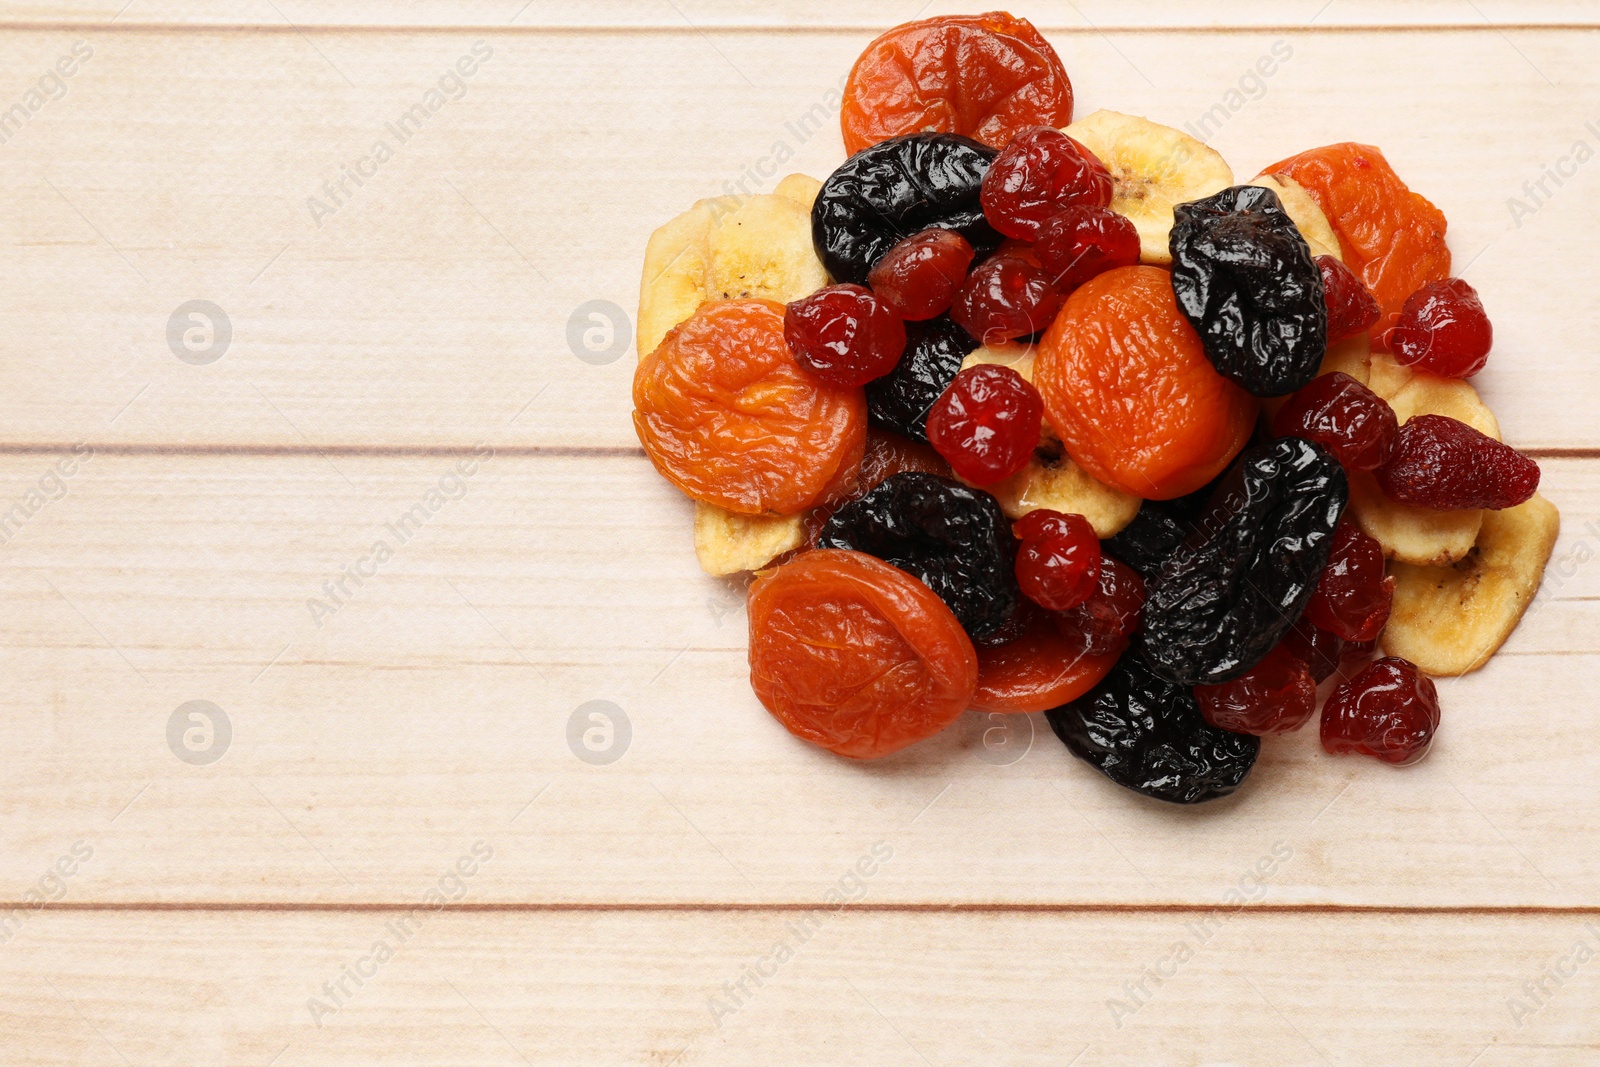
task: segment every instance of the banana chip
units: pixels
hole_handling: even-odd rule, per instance
[[[694,517],[694,541],[698,562],[707,574],[721,576],[760,569],[781,554],[799,547],[804,543],[803,516],[747,515],[737,514],[707,503],[696,501]]]
[[[1308,244],[1313,256],[1327,255],[1343,262],[1339,241],[1322,209],[1300,184],[1287,175],[1270,175],[1262,174],[1247,184],[1273,190],[1278,196],[1286,212]]]

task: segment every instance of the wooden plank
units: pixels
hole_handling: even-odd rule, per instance
[[[24,0],[7,6],[0,25],[58,23],[126,27],[181,25],[250,27],[255,30],[393,28],[611,27],[664,32],[738,28],[855,28],[874,33],[906,19],[973,11],[971,4],[901,0],[865,7],[836,0],[805,3],[787,0],[751,5],[729,0],[679,0],[670,6],[601,0],[581,5],[559,5],[541,0],[408,0],[382,3],[371,0],[279,0],[272,6],[240,0],[106,0]],[[1135,6],[1108,0],[1034,0],[1008,8],[1051,31],[1226,29],[1310,25],[1320,29],[1375,26],[1595,25],[1594,7],[1577,0],[1544,0],[1535,8],[1505,0],[1332,0],[1284,0],[1270,5],[1234,0],[1198,5],[1177,0],[1148,0]]]
[[[863,43],[861,32],[812,32],[783,39],[742,32],[481,34],[491,52],[463,90],[403,143],[388,131],[479,39],[456,33],[343,34],[61,29],[0,34],[0,68],[22,73],[0,101],[17,99],[82,37],[96,53],[0,150],[0,187],[13,207],[0,222],[0,425],[7,443],[440,445],[490,440],[553,447],[630,447],[628,354],[598,367],[579,359],[567,342],[569,323],[586,301],[604,300],[632,314],[642,245],[653,226],[747,173],[746,189],[766,187],[786,169],[826,174],[841,158],[831,122],[802,137],[798,123],[826,102]],[[1244,176],[1300,147],[1353,137],[1383,145],[1403,175],[1450,213],[1455,251],[1495,318],[1499,347],[1481,382],[1513,442],[1552,450],[1594,447],[1600,378],[1588,371],[1589,324],[1570,279],[1600,238],[1585,168],[1554,186],[1542,168],[1571,165],[1576,140],[1599,146],[1600,80],[1589,35],[1568,30],[1335,33],[1274,31],[1204,35],[1081,33],[1062,38],[1084,112],[1107,105],[1183,126],[1222,106],[1228,117],[1211,139]],[[229,351],[206,367],[178,360],[167,333],[182,304],[199,298],[221,306],[233,327]],[[309,204],[382,139],[395,154],[316,222]],[[1231,95],[1280,36],[1295,52],[1254,99]],[[1510,199],[1538,196],[1535,212],[1514,217]],[[141,0],[128,14],[169,9]]]
[[[848,764],[789,738],[748,692],[738,585],[699,575],[689,546],[688,509],[640,458],[493,455],[463,476],[454,457],[93,455],[60,484],[66,492],[15,529],[0,550],[0,885],[14,902],[78,841],[95,851],[68,882],[67,899],[76,902],[299,902],[328,904],[407,900],[412,889],[478,837],[494,842],[501,856],[474,884],[474,900],[536,903],[778,903],[802,900],[819,879],[880,837],[900,858],[874,883],[874,900],[918,903],[1210,903],[1280,842],[1295,858],[1272,878],[1271,899],[1292,904],[1594,905],[1600,902],[1600,835],[1590,797],[1596,752],[1589,671],[1600,668],[1600,463],[1545,462],[1545,491],[1567,518],[1546,597],[1484,672],[1441,685],[1447,725],[1424,766],[1403,770],[1322,755],[1311,732],[1272,742],[1243,795],[1197,811],[1180,811],[1132,798],[1072,761],[1038,716],[1011,724],[1018,732],[1010,749],[975,714],[934,740],[884,763]],[[584,704],[611,701],[631,726],[619,758],[608,765],[568,738],[591,725]],[[182,732],[204,749],[206,722],[177,712],[190,701],[210,701],[226,713],[232,730],[225,756],[205,766],[185,757]],[[42,455],[0,460],[0,501],[58,488]],[[337,589],[347,567],[369,575]]]
[[[1600,1053],[1600,986],[1594,961],[1600,926],[1592,916],[1282,915],[1229,911],[1116,914],[703,913],[476,914],[424,912],[403,942],[394,932],[399,913],[40,914],[0,954],[0,1016],[7,1032],[7,1062],[43,1066],[94,1063],[385,1064],[838,1064],[841,1048],[875,1065],[992,1062],[1026,1065],[1405,1063],[1428,1067],[1592,1064]]]

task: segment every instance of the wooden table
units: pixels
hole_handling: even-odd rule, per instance
[[[1600,390],[1594,260],[1600,241],[1600,11],[1579,1],[1025,3],[1073,73],[1080,115],[1105,105],[1176,125],[1200,121],[1241,178],[1299,148],[1350,138],[1373,143],[1448,214],[1457,263],[1484,295],[1499,343],[1479,383],[1512,442],[1533,452],[1565,521],[1543,598],[1489,668],[1441,686],[1446,724],[1430,761],[1407,772],[1321,753],[1311,732],[1271,743],[1244,794],[1191,812],[1140,802],[1071,761],[1037,716],[1000,729],[981,716],[878,766],[852,766],[791,740],[748,693],[740,586],[700,575],[691,550],[688,506],[649,469],[629,425],[630,331],[642,246],[652,227],[749,172],[753,190],[794,169],[823,177],[842,156],[834,120],[807,128],[867,39],[918,4],[488,0],[10,0],[0,22],[0,144],[0,591],[0,894],[0,1061],[8,1065],[683,1064],[1589,1065],[1600,1054],[1600,783],[1594,673],[1600,666]],[[1265,80],[1250,73],[1278,41],[1293,53]]]

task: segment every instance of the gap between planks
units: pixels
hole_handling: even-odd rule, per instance
[[[1106,913],[1151,914],[1215,911],[1218,905],[1178,903],[904,902],[849,904],[838,910],[859,913],[1089,914]],[[448,904],[446,911],[470,913],[558,913],[603,912],[638,913],[695,912],[735,913],[740,912],[779,913],[809,912],[825,908],[825,904],[798,902],[700,903],[690,902],[493,902]],[[416,910],[418,904],[391,902],[99,902],[57,902],[32,910],[74,912],[167,912],[396,913]],[[1310,903],[1245,904],[1241,910],[1273,914],[1323,914],[1541,916],[1600,916],[1600,906],[1571,905],[1402,905]],[[0,902],[0,910],[14,910],[30,906],[20,902]]]
[[[242,33],[265,34],[479,34],[487,32],[533,35],[615,35],[702,36],[708,33],[768,36],[858,34],[873,32],[867,27],[843,24],[813,25],[712,24],[703,26],[684,23],[639,25],[528,25],[479,23],[459,25],[426,24],[404,25],[362,24],[179,22],[139,22],[0,19],[0,32]],[[1491,23],[1486,21],[1457,23],[1371,24],[1332,24],[1324,26],[1299,23],[1234,26],[1058,26],[1036,23],[1036,28],[1046,34],[1099,37],[1108,34],[1149,36],[1170,34],[1205,35],[1276,34],[1312,31],[1321,34],[1600,31],[1598,23]]]

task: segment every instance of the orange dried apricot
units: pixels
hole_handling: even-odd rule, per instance
[[[646,452],[659,472],[688,496],[741,514],[793,514],[810,506],[829,489],[849,484],[864,449],[867,405],[861,388],[830,386],[806,372],[795,359],[784,337],[784,306],[769,300],[745,299],[706,303],[667,335],[658,348],[640,362],[633,381],[634,425]]]
[[[1043,610],[1027,604],[1019,611],[1024,617],[1022,634],[1000,646],[977,648],[978,666],[977,684],[970,706],[979,711],[1021,713],[1045,711],[1072,701],[1095,686],[1112,669],[1127,643],[1125,639],[1110,653],[1090,654],[1083,652],[1083,640],[1068,637]]]
[[[1000,149],[1020,130],[1039,125],[1061,127],[1071,123],[1073,92],[1065,69],[1054,49],[1028,21],[999,11],[975,16],[945,16],[907,23],[887,31],[869,44],[850,71],[840,112],[845,149],[850,154],[894,136],[919,132],[948,132],[967,136]]]
[[[1099,274],[1074,292],[1040,343],[1034,379],[1049,419],[1072,459],[1098,481],[1145,499],[1171,499],[1200,488],[1223,470],[1248,440],[1257,414],[1257,400],[1213,369],[1199,338],[1177,306],[1167,271],[1154,266],[1129,266]]]
[[[950,609],[927,586],[904,571],[863,553],[834,548],[807,552],[758,578],[752,586],[748,607],[751,684],[760,702],[792,734],[842,756],[863,759],[883,757],[943,730],[965,710],[975,689],[978,666],[972,643]]]
[[[1444,214],[1426,198],[1411,190],[1397,175],[1378,148],[1355,143],[1340,143],[1306,151],[1266,168],[1266,173],[1289,176],[1303,186],[1323,211],[1337,236],[1345,262],[1360,278],[1378,301],[1383,314],[1369,332],[1372,347],[1387,351],[1386,334],[1394,326],[1406,299],[1422,285],[1449,277],[1451,256],[1445,241],[1447,223]]]

